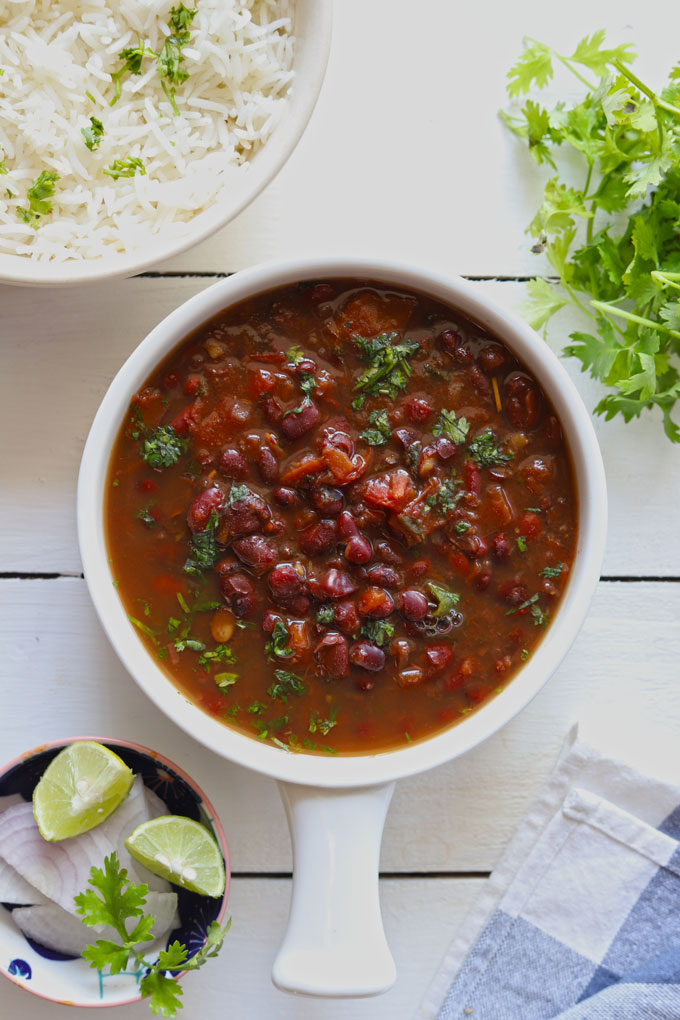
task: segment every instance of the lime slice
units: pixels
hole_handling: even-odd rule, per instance
[[[143,823],[126,839],[125,845],[131,856],[155,874],[198,894],[215,897],[221,896],[225,887],[225,873],[223,859],[218,845],[211,833],[202,825],[187,817],[174,815],[159,817]]]
[[[80,835],[104,822],[128,795],[134,779],[133,773],[119,756],[101,744],[91,741],[81,741],[67,746],[52,760],[33,791],[33,811],[40,833],[46,840],[57,841]]]

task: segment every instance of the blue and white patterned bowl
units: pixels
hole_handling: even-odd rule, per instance
[[[186,946],[191,957],[204,945],[207,928],[214,919],[222,923],[226,911],[230,880],[228,848],[222,826],[210,802],[189,776],[161,754],[134,743],[105,737],[75,737],[41,745],[23,754],[0,770],[0,798],[18,795],[30,801],[35,786],[49,763],[63,747],[80,740],[95,740],[111,749],[164,801],[171,813],[187,816],[207,826],[219,844],[225,864],[226,880],[225,892],[220,899],[201,896],[177,887],[179,926],[169,933],[167,943],[178,940]],[[9,909],[0,904],[0,971],[17,985],[41,997],[61,1004],[95,1008],[128,1004],[140,1000],[139,982],[144,975],[144,970],[130,970],[114,976],[94,970],[80,957],[64,956],[26,938],[13,923]]]

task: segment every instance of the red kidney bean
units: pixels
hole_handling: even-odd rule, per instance
[[[439,673],[446,669],[450,663],[453,656],[453,650],[450,645],[442,644],[434,644],[427,647],[424,652],[425,666],[427,674],[431,676]]]
[[[475,583],[476,588],[480,591],[484,591],[489,587],[492,577],[491,573],[487,571],[484,571],[477,576]]]
[[[273,632],[276,622],[283,619],[280,614],[271,611],[267,611],[264,616],[262,622],[262,628],[264,632],[270,634]]]
[[[229,478],[243,478],[247,476],[249,472],[248,464],[241,452],[233,448],[229,448],[222,451],[219,462],[218,467],[221,474]]]
[[[322,447],[329,447],[340,450],[345,453],[348,457],[352,457],[354,453],[354,443],[349,432],[343,430],[330,425],[323,429],[322,436]]]
[[[403,566],[403,557],[397,552],[396,552],[388,542],[382,541],[377,543],[376,548],[376,554],[383,562],[391,564],[394,566]]]
[[[495,344],[491,344],[481,349],[478,354],[477,361],[481,369],[490,374],[499,370],[506,363],[506,354],[500,346]]]
[[[301,535],[299,541],[300,549],[305,555],[313,557],[329,551],[336,544],[336,526],[333,520],[323,520],[307,528]]]
[[[344,506],[344,498],[342,492],[338,489],[325,486],[317,486],[310,491],[309,496],[309,500],[314,509],[325,516],[331,517],[335,517],[340,514]]]
[[[470,380],[480,394],[487,395],[491,392],[491,385],[488,379],[476,365],[473,365],[469,370]]]
[[[498,559],[505,559],[510,553],[511,548],[510,543],[505,533],[499,532],[493,538],[492,544],[494,556]]]
[[[311,600],[306,594],[299,594],[288,597],[285,601],[285,607],[288,612],[296,616],[301,617],[305,616],[309,612],[311,605]]]
[[[246,495],[230,504],[223,512],[221,521],[220,534],[228,538],[249,534],[259,531],[265,523],[271,519],[271,511],[265,501],[249,489]]]
[[[504,407],[507,418],[515,428],[523,430],[532,430],[538,425],[541,407],[541,400],[539,391],[535,382],[527,374],[516,372],[507,377],[504,383],[505,398]]]
[[[321,671],[332,679],[341,679],[349,674],[349,653],[346,639],[340,634],[336,632],[327,632],[314,650],[314,657]]]
[[[396,602],[397,609],[407,619],[411,621],[418,621],[423,619],[428,615],[429,609],[428,601],[425,595],[417,589],[405,589],[397,595]]]
[[[528,599],[528,589],[526,585],[516,579],[510,579],[499,584],[497,591],[499,597],[513,606],[519,606]]]
[[[518,521],[518,529],[520,534],[529,538],[535,538],[541,531],[543,526],[542,521],[540,516],[531,512],[525,512],[520,517]]]
[[[332,568],[323,574],[320,580],[320,586],[325,595],[333,599],[339,599],[352,594],[356,591],[358,586],[352,577],[342,570]]]
[[[460,535],[454,535],[455,546],[471,558],[478,559],[484,556],[488,550],[488,542],[471,529]]]
[[[555,458],[551,455],[530,456],[519,464],[519,473],[531,493],[538,494],[552,481],[555,475]]]
[[[267,483],[272,484],[278,479],[279,473],[279,464],[273,452],[267,447],[261,447],[257,456],[257,463],[259,472],[263,480]]]
[[[238,539],[232,543],[232,549],[241,560],[258,574],[262,574],[272,566],[276,559],[276,554],[274,549],[266,539],[258,535],[252,535]]]
[[[380,587],[371,587],[364,590],[357,598],[357,609],[361,615],[379,619],[385,618],[391,614],[394,608],[394,601],[391,595]]]
[[[351,538],[359,535],[359,528],[352,514],[345,509],[337,518],[337,529],[339,538],[346,541]]]
[[[345,557],[351,563],[359,565],[368,563],[372,557],[372,547],[370,541],[362,535],[357,534],[351,537],[348,541],[345,550]]]
[[[287,439],[292,440],[299,438],[313,429],[317,424],[321,416],[319,410],[313,401],[308,401],[298,413],[293,413],[286,415],[281,419],[280,426],[281,431]]]
[[[193,534],[204,531],[214,510],[219,513],[224,505],[225,499],[223,491],[217,487],[210,487],[201,492],[193,501],[187,513],[187,521],[189,528]]]
[[[398,588],[402,583],[402,577],[397,571],[390,567],[383,564],[377,564],[367,569],[367,579],[374,585],[391,589]]]
[[[363,640],[353,644],[349,657],[352,664],[366,670],[375,672],[382,670],[385,664],[386,658],[384,651],[371,642]]]
[[[278,487],[272,492],[272,497],[280,506],[284,507],[297,508],[301,506],[302,502],[299,495],[295,489],[284,487]]]
[[[220,576],[220,587],[223,598],[237,618],[242,618],[252,614],[256,606],[257,601],[253,584],[245,575],[236,573]]]
[[[339,630],[346,634],[356,634],[359,630],[361,623],[361,619],[358,613],[356,606],[352,600],[348,599],[344,599],[336,604],[334,608],[334,621]]]
[[[303,592],[306,578],[306,572],[301,564],[287,563],[280,563],[273,567],[268,578],[268,584],[272,595],[276,600],[287,599]]]
[[[404,408],[409,419],[417,424],[422,424],[433,414],[433,408],[429,401],[423,398],[413,397],[406,401]]]
[[[410,579],[418,579],[424,576],[429,572],[430,568],[429,560],[425,559],[419,559],[410,564],[407,570],[407,574]]]
[[[454,330],[450,329],[446,329],[439,334],[438,341],[448,353],[452,355],[459,364],[469,364],[473,362],[473,356],[471,350],[463,341],[461,336]]]

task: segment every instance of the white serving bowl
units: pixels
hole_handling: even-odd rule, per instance
[[[381,992],[394,979],[394,968],[385,943],[379,915],[376,874],[382,827],[395,779],[432,768],[475,747],[514,717],[536,694],[558,666],[581,627],[598,580],[604,549],[607,513],[604,468],[591,421],[576,390],[558,359],[526,323],[488,301],[462,280],[400,264],[356,258],[303,260],[245,270],[201,292],[169,315],[141,343],[115,377],[95,417],[83,454],[78,487],[78,523],[80,547],[88,587],[104,627],[124,665],[158,707],[192,736],[222,756],[282,781],[296,859],[296,878],[287,936],[274,968],[274,980],[282,988],[314,994],[353,995]],[[132,397],[163,358],[201,324],[226,307],[261,292],[303,280],[333,278],[368,279],[420,291],[463,312],[500,338],[532,372],[557,411],[572,455],[578,499],[579,531],[575,558],[561,602],[544,640],[500,695],[451,728],[400,750],[331,758],[289,753],[254,740],[206,715],[177,691],[140,641],[113,586],[103,527],[105,485],[110,453]]]
[[[149,234],[148,246],[128,254],[119,254],[104,258],[53,263],[35,261],[28,257],[0,253],[0,282],[31,286],[48,286],[78,284],[134,275],[144,271],[161,261],[180,254],[204,240],[227,224],[252,202],[285,164],[301,137],[315,106],[323,82],[330,47],[332,20],[332,0],[295,0],[293,32],[296,40],[293,64],[295,74],[285,114],[262,149],[254,156],[248,167],[230,192],[228,201],[219,201],[196,216],[181,237],[170,239]]]

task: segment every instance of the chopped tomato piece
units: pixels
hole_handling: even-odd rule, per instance
[[[375,506],[398,512],[414,497],[416,491],[410,476],[406,470],[397,469],[368,480],[364,487],[364,497],[366,501]]]
[[[518,525],[519,533],[525,537],[530,538],[534,538],[542,531],[542,521],[539,515],[531,512],[526,512],[519,518]]]

